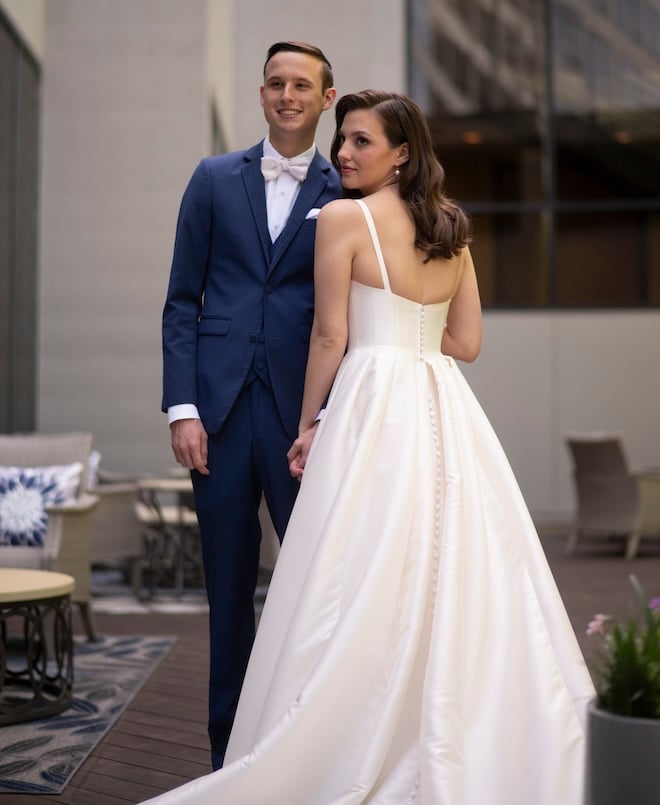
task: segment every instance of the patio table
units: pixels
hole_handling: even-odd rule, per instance
[[[73,577],[63,573],[41,570],[0,567],[0,726],[51,716],[68,708],[72,703],[73,659],[71,597],[75,584]]]

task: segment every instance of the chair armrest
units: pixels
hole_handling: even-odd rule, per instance
[[[100,487],[102,488],[105,484],[128,483],[134,483],[149,476],[146,474],[139,474],[121,473],[100,469],[98,473],[98,482],[95,487],[95,491]]]
[[[71,514],[82,513],[90,511],[98,504],[99,496],[87,493],[83,493],[74,502],[66,504],[46,506],[46,510],[48,514]]]
[[[635,476],[639,485],[640,497],[640,530],[642,534],[653,534],[660,535],[660,468],[653,467],[636,471]]]
[[[117,495],[123,495],[128,494],[137,495],[137,491],[138,487],[136,482],[127,481],[125,482],[118,482],[104,483],[96,486],[91,489],[91,493],[100,497],[101,499],[111,497]]]

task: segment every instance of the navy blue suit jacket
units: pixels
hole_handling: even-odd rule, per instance
[[[164,389],[162,410],[179,403],[196,403],[207,432],[218,433],[245,381],[261,337],[265,352],[269,378],[280,416],[291,438],[296,438],[313,314],[313,249],[317,219],[307,217],[311,210],[341,196],[341,184],[333,166],[316,152],[284,230],[273,245],[268,231],[264,181],[259,167],[264,145],[260,143],[247,150],[203,159],[198,165],[183,196],[177,226],[171,275],[163,317]]]

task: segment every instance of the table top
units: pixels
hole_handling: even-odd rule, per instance
[[[192,482],[189,474],[181,477],[156,478],[142,479],[137,482],[140,489],[166,492],[192,492],[193,488]]]
[[[20,601],[28,601],[70,594],[74,590],[75,581],[73,577],[63,573],[49,571],[29,569],[0,567],[0,602],[6,603]]]

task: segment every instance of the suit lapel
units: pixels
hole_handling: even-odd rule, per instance
[[[255,221],[266,264],[270,262],[271,249],[272,245],[268,229],[264,182],[260,167],[260,159],[263,153],[263,144],[259,143],[246,151],[244,155],[245,165],[242,172],[244,184]]]
[[[322,159],[317,151],[310,165],[307,176],[301,187],[285,228],[272,246],[272,250],[269,274],[273,270],[289,244],[302,225],[309,211],[325,189],[328,183],[327,172],[330,168],[326,167],[322,168]]]

